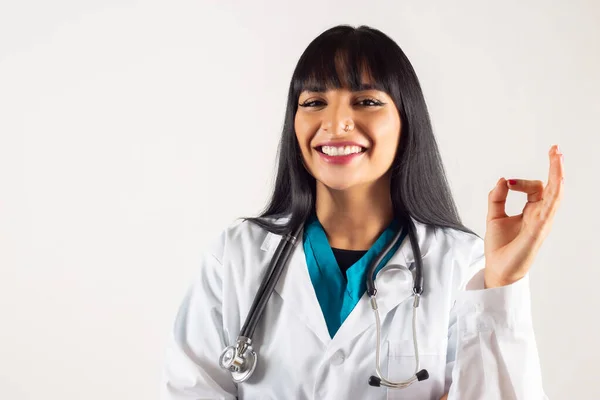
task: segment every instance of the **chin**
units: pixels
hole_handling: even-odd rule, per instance
[[[341,191],[346,190],[360,183],[356,180],[352,179],[330,179],[326,180],[319,180],[320,183],[327,188],[333,190]]]

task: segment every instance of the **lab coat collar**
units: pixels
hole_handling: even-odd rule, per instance
[[[329,348],[336,348],[356,336],[375,323],[375,318],[366,292],[341,326],[332,340],[329,335],[324,317],[314,290],[308,271],[300,235],[299,241],[290,257],[290,260],[275,287],[275,291],[284,300],[284,307],[289,306],[295,315],[306,324],[325,345],[335,344]],[[375,283],[377,290],[377,299],[380,317],[383,322],[387,313],[393,309],[402,302],[412,297],[412,273],[409,269],[415,261],[413,251],[407,236],[400,247],[385,266],[379,272],[376,276]],[[415,227],[422,258],[425,258],[430,251],[435,240],[434,227],[419,222],[412,218]],[[261,245],[261,250],[266,251],[269,258],[273,254],[282,237],[269,232]]]

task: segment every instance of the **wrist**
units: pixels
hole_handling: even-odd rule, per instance
[[[486,289],[491,288],[495,288],[510,285],[521,279],[524,276],[517,276],[509,278],[493,276],[487,269],[484,272],[484,288]]]

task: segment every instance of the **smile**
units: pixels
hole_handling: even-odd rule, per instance
[[[320,146],[316,148],[318,153],[325,162],[332,164],[347,164],[363,155],[367,150],[367,149],[360,146]]]

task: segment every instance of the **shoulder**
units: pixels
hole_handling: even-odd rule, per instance
[[[450,250],[454,256],[466,261],[476,259],[483,255],[484,245],[483,239],[475,234],[448,227],[436,227],[436,240],[442,245]]]
[[[435,225],[418,221],[413,218],[413,222],[415,226],[417,237],[421,251],[422,257],[428,254],[434,255],[437,257],[451,257],[461,263],[467,262],[483,254],[483,240],[475,234],[467,232],[454,228]]]
[[[429,231],[431,239],[425,242],[430,246],[427,252],[429,262],[434,266],[432,271],[437,271],[438,274],[443,275],[442,280],[450,279],[453,280],[456,286],[461,286],[463,282],[479,270],[483,268],[485,264],[484,253],[484,240],[475,234],[467,232],[454,228],[428,225],[427,233]]]
[[[482,270],[485,266],[484,247],[484,240],[475,234],[462,231],[458,229],[445,227],[436,227],[436,237],[439,248],[444,254],[440,260],[444,260],[439,264],[446,266],[439,271],[440,274],[447,274],[446,278],[451,282],[450,286],[455,290],[464,289],[466,285],[478,271]]]
[[[208,250],[222,265],[227,255],[232,253],[244,253],[248,254],[248,251],[255,251],[263,247],[274,234],[270,233],[269,231],[255,223],[242,218],[238,218],[232,222],[215,235],[208,246]],[[285,218],[264,218],[274,223],[285,222]]]

